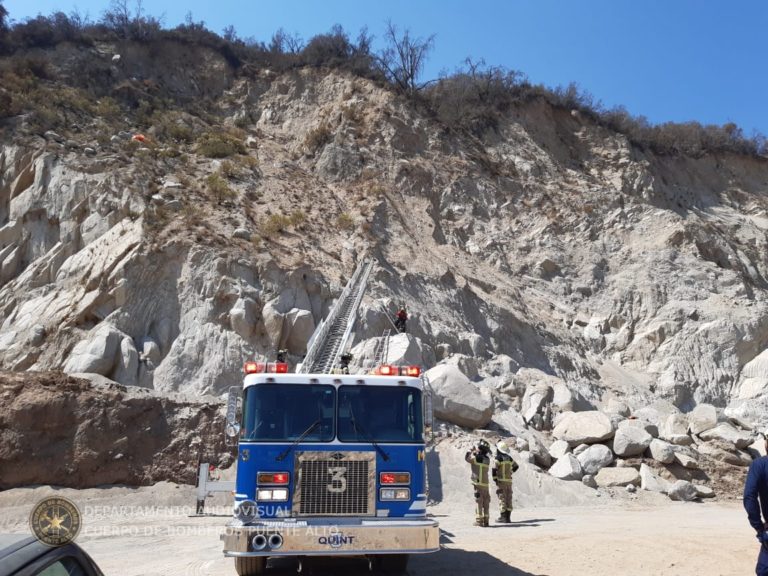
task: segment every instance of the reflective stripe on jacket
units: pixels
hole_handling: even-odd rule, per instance
[[[495,480],[500,483],[503,482],[508,483],[512,482],[513,462],[510,457],[505,457],[502,459],[497,459],[495,463]]]
[[[465,460],[471,464],[471,480],[474,485],[480,487],[489,487],[489,473],[490,461],[489,457],[478,454],[474,456],[471,451],[466,453]]]

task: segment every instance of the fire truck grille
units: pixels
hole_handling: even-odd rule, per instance
[[[366,452],[337,453],[321,452],[302,452],[297,455],[298,480],[294,497],[293,509],[295,514],[305,516],[311,515],[334,516],[365,516],[374,514],[375,500],[375,456]]]

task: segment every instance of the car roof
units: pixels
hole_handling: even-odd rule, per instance
[[[0,534],[0,576],[12,573],[33,561],[50,548],[38,540],[34,537],[27,534]]]

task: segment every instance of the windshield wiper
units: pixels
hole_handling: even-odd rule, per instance
[[[319,418],[309,426],[300,436],[279,455],[276,457],[276,461],[282,461],[294,447],[313,431],[317,427],[321,424],[322,420],[323,419]]]
[[[355,431],[356,435],[362,435],[364,440],[366,440],[372,444],[382,457],[384,461],[388,461],[389,457],[387,453],[382,449],[374,439],[367,434],[363,428],[357,425],[353,410],[352,410],[351,406],[348,406],[350,414],[350,421],[354,431]]]

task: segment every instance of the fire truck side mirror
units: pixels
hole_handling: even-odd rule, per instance
[[[230,387],[228,395],[225,431],[228,440],[232,440],[238,437],[241,429],[238,418],[238,409],[240,398],[240,387]]]

